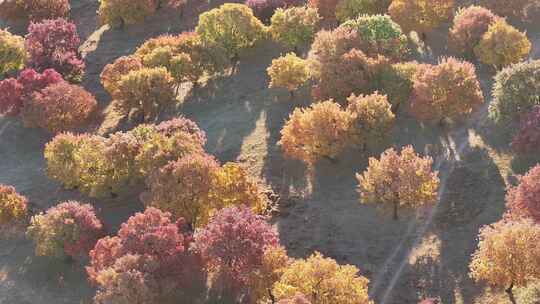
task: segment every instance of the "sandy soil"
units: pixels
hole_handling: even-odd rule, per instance
[[[196,121],[208,136],[207,150],[223,161],[241,161],[255,174],[267,181],[282,198],[281,213],[271,219],[280,233],[282,242],[291,256],[304,257],[316,250],[343,263],[355,264],[371,280],[370,293],[378,304],[402,304],[415,303],[424,296],[440,297],[443,303],[506,303],[499,293],[474,284],[467,275],[470,254],[475,250],[478,227],[498,220],[503,212],[505,187],[514,180],[513,173],[524,173],[527,166],[512,158],[504,140],[500,140],[485,119],[485,108],[467,122],[443,129],[420,125],[402,112],[392,135],[392,144],[398,147],[411,143],[417,150],[433,156],[442,181],[439,203],[434,209],[417,212],[402,210],[400,221],[392,221],[389,215],[373,207],[358,204],[354,174],[366,168],[368,155],[348,150],[336,163],[322,162],[309,174],[301,163],[284,159],[277,144],[281,128],[291,110],[311,102],[308,88],[302,89],[292,101],[286,92],[267,88],[266,69],[272,59],[286,51],[273,43],[264,43],[242,55],[238,73],[210,80],[205,86],[196,89],[184,88],[184,103],[166,117],[183,114]],[[36,210],[43,210],[63,200],[76,199],[94,204],[112,231],[133,212],[142,208],[135,193],[114,199],[92,199],[73,191],[66,191],[46,177],[42,150],[50,135],[38,130],[24,129],[18,120],[0,118],[0,183],[13,185],[30,199]],[[21,235],[0,238],[0,304],[90,303],[94,291],[88,286],[82,266],[84,261],[68,264],[50,259],[34,257],[32,244]],[[98,26],[96,18],[97,1],[81,0],[73,3],[72,16],[85,42],[82,47],[88,66],[83,85],[97,96],[104,113],[108,113],[109,98],[99,83],[99,74],[104,66],[118,57],[130,53],[146,39],[166,32],[175,33],[194,28],[198,13],[221,3],[192,2],[182,18],[171,12],[162,12],[144,24],[121,31]],[[427,45],[416,56],[420,61],[434,62],[445,53],[447,28],[443,28],[428,37]],[[100,132],[105,133],[129,126],[110,117],[99,127]],[[493,72],[483,66],[479,72],[488,101]],[[540,33],[529,28],[528,36],[534,43],[533,58],[538,58],[540,51]]]

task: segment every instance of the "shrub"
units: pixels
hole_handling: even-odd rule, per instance
[[[359,39],[360,49],[366,54],[371,57],[382,55],[395,60],[400,60],[408,53],[407,38],[402,32],[400,26],[393,21],[388,15],[378,15],[368,16],[364,15],[352,20],[346,22],[341,26],[349,28],[357,32],[357,39]]]
[[[238,57],[238,52],[243,49],[251,47],[265,36],[266,32],[265,26],[254,16],[252,11],[245,5],[233,3],[226,3],[219,7],[203,13],[199,17],[199,21],[196,30],[204,44],[209,45],[215,44],[223,49],[225,53],[229,58],[234,59]]]
[[[45,20],[40,23],[31,23],[29,27],[25,42],[29,57],[28,62],[29,66],[39,71],[51,68],[62,74],[65,78],[74,81],[80,82],[84,73],[85,64],[80,55],[78,50],[80,41],[75,24],[62,19],[57,19],[53,20]]]
[[[146,121],[156,118],[162,108],[175,102],[175,92],[173,84],[173,80],[169,72],[164,67],[158,68],[143,68],[138,70],[134,70],[121,77],[118,83],[118,89],[114,92],[113,99],[118,100],[122,109],[127,112],[134,110],[140,111],[145,122]]]
[[[3,94],[0,97],[0,114],[5,115],[15,116],[19,115],[24,108],[30,101],[34,93],[38,92],[48,86],[56,83],[63,82],[62,76],[52,69],[45,70],[41,75],[32,69],[25,69],[20,73],[18,78],[16,79],[11,78],[0,81],[0,90]]]
[[[307,2],[309,7],[316,9],[319,15],[324,21],[329,22],[334,22],[336,19],[336,8],[339,2],[339,0],[308,0]]]
[[[359,184],[357,190],[360,196],[360,203],[367,203],[392,204],[394,219],[398,219],[398,206],[413,207],[421,207],[426,205],[430,205],[436,202],[439,183],[437,172],[433,172],[431,168],[433,161],[431,157],[422,157],[416,154],[412,146],[406,146],[399,153],[392,148],[382,153],[380,159],[370,158],[368,168],[361,174],[356,175]]]
[[[90,253],[90,265],[86,268],[90,281],[97,286],[98,290],[95,300],[99,303],[125,303],[129,301],[136,303],[169,303],[176,293],[194,281],[196,277],[195,267],[196,259],[188,253],[188,248],[191,242],[191,237],[185,233],[182,220],[175,222],[171,221],[169,213],[165,213],[155,208],[147,208],[144,213],[137,213],[129,218],[121,227],[116,236],[101,238]]]
[[[480,42],[474,49],[474,53],[482,63],[494,66],[499,69],[506,66],[519,62],[527,57],[531,49],[531,44],[526,35],[520,32],[509,24],[507,24],[505,20],[500,20],[490,25],[488,30],[483,36]]]
[[[128,74],[132,71],[139,70],[143,67],[141,60],[135,56],[124,56],[118,58],[112,63],[106,65],[102,72],[100,76],[102,85],[105,89],[111,96],[116,94],[117,89],[118,91],[118,84],[123,76]]]
[[[299,293],[298,293],[293,296],[293,297],[281,300],[278,302],[276,303],[281,304],[311,304],[311,303],[303,294]]]
[[[410,113],[419,120],[429,122],[436,122],[448,118],[455,120],[461,119],[472,112],[483,104],[483,95],[473,64],[450,57],[442,60],[438,65],[422,69],[422,71],[416,75],[412,95],[410,101]]]
[[[506,196],[507,206],[511,214],[519,216],[533,219],[536,223],[540,223],[540,165],[537,165],[528,171],[526,175],[520,177],[518,185],[510,188],[509,189]]]
[[[509,2],[502,0],[481,0],[480,5],[490,9],[497,14],[501,16],[516,17],[523,17],[524,14],[528,5],[535,1],[529,0],[517,0]]]
[[[270,88],[275,87],[279,87],[286,88],[292,96],[294,91],[308,81],[309,77],[309,69],[306,61],[298,57],[292,53],[286,55],[273,60],[271,66],[266,70],[271,79],[269,86]]]
[[[301,1],[293,0],[246,0],[245,5],[249,7],[257,18],[266,23],[268,22],[278,8],[285,8],[293,6],[299,3]]]
[[[168,164],[151,174],[146,183],[150,189],[150,197],[145,201],[145,205],[157,207],[161,210],[169,212],[176,218],[183,217],[187,223],[193,227],[201,227],[207,223],[211,211],[213,207],[210,203],[210,194],[212,187],[212,180],[215,173],[219,168],[219,163],[211,156],[199,154],[186,156],[176,161],[169,162]]]
[[[0,184],[0,225],[3,225],[15,223],[23,221],[27,215],[28,211],[28,202],[27,198],[17,193],[14,187]]]
[[[352,119],[352,114],[342,109],[339,104],[330,100],[314,104],[310,107],[306,109],[295,109],[281,131],[282,138],[279,142],[285,155],[289,157],[301,160],[309,165],[313,165],[321,158],[325,158],[334,159],[337,155],[343,151],[350,141],[350,127]]]
[[[490,25],[499,20],[500,18],[487,9],[479,6],[471,6],[469,7],[460,9],[454,17],[452,28],[450,30],[448,40],[448,44],[451,50],[460,55],[464,55],[471,59],[474,55],[474,49],[480,42],[483,36],[488,30]]]
[[[532,154],[540,152],[540,106],[535,106],[532,111],[528,113],[521,119],[519,131],[513,139],[511,146],[512,146],[513,150],[520,154]]]
[[[347,111],[352,114],[352,124],[351,128],[353,141],[360,145],[369,147],[376,146],[382,142],[387,136],[393,126],[395,120],[395,116],[391,110],[391,105],[385,95],[381,95],[376,93],[366,96],[361,95],[357,96],[353,94],[348,99],[348,104]]]
[[[391,0],[340,0],[336,7],[336,17],[340,22],[344,22],[348,20],[356,18],[357,16],[368,15],[373,15],[382,14],[386,12]]]
[[[504,20],[500,20],[490,25],[488,30],[474,49],[474,52],[478,58],[483,63],[493,65],[499,69],[514,63],[517,63],[526,58],[531,50],[531,43],[525,34],[520,32]]]
[[[540,225],[534,224],[531,220],[509,221],[502,220],[494,224],[485,226],[480,229],[478,246],[477,250],[473,253],[471,262],[469,266],[470,270],[470,276],[476,281],[483,281],[496,288],[505,289],[511,299],[513,299],[513,287],[519,287],[524,286],[534,278],[540,277],[540,247],[536,246],[540,240]]]
[[[16,72],[23,68],[26,60],[26,52],[24,44],[24,40],[22,37],[12,34],[6,30],[0,29],[0,76],[6,75],[10,73]]]
[[[66,256],[73,257],[85,256],[103,234],[103,226],[95,214],[92,206],[88,204],[83,204],[73,201],[68,201],[51,208],[44,213],[32,217],[30,225],[27,230],[27,234],[36,244],[36,255],[41,256],[48,256],[61,258]]]
[[[369,280],[362,276],[358,275],[358,268],[351,265],[338,265],[335,260],[328,258],[324,258],[320,253],[316,252],[307,259],[300,259],[293,262],[290,266],[285,269],[281,279],[273,286],[273,292],[278,300],[286,299],[294,296],[298,293],[302,293],[306,296],[307,300],[314,304],[324,304],[328,303],[341,304],[355,303],[362,304],[371,304],[368,294],[368,286]]]
[[[79,86],[69,84],[66,82],[60,82],[51,85],[40,91],[33,94],[30,102],[26,104],[23,113],[23,118],[27,126],[37,126],[45,129],[52,133],[57,133],[65,131],[77,129],[85,125],[88,121],[90,116],[97,108],[97,102],[94,96]]]
[[[512,65],[498,72],[495,78],[495,83],[493,89],[493,100],[489,107],[489,117],[496,123],[502,126],[508,125],[517,120],[524,114],[530,112],[535,105],[540,105],[540,61],[533,60]]]
[[[298,50],[299,47],[311,43],[315,35],[320,19],[316,9],[308,7],[292,7],[285,9],[277,9],[271,19],[270,32],[274,40],[275,40],[287,47],[293,49]]]
[[[51,19],[67,17],[69,15],[70,7],[69,0],[4,0],[0,5],[0,17],[6,19],[29,19],[33,21],[38,21],[46,19]]]
[[[187,2],[183,0],[167,0],[163,1],[159,0],[101,0],[99,9],[98,10],[99,19],[102,24],[108,24],[114,27],[122,27],[125,25],[130,25],[143,22],[145,18],[154,14],[163,4],[170,8],[179,9]]]
[[[194,236],[194,249],[200,254],[207,269],[216,284],[217,279],[222,280],[226,291],[236,294],[250,285],[252,273],[260,269],[265,251],[269,247],[276,246],[279,241],[276,231],[267,223],[263,217],[256,215],[247,207],[233,207],[220,210],[210,221],[206,227],[196,232]]]
[[[454,0],[393,0],[389,7],[388,12],[392,19],[401,26],[402,30],[406,32],[415,31],[423,36],[433,30],[451,17],[453,10]]]

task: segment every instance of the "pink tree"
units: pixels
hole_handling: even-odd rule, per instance
[[[540,165],[537,165],[529,170],[526,175],[520,177],[518,185],[509,189],[506,198],[507,204],[510,214],[515,216],[532,218],[535,222],[540,223]]]

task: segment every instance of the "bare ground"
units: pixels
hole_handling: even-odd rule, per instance
[[[260,176],[282,195],[283,206],[280,215],[274,217],[273,222],[280,233],[282,242],[291,256],[305,257],[316,250],[343,263],[355,264],[371,280],[370,292],[377,304],[413,304],[425,296],[441,297],[442,303],[506,303],[500,292],[492,291],[474,283],[467,277],[469,258],[477,243],[476,236],[480,226],[500,219],[504,208],[505,187],[512,181],[514,172],[523,173],[527,167],[511,157],[506,141],[500,140],[485,118],[485,108],[465,123],[442,129],[420,125],[402,112],[393,131],[392,144],[398,147],[411,143],[416,150],[434,156],[442,182],[439,204],[434,209],[417,212],[402,209],[400,221],[392,221],[388,214],[374,207],[358,204],[354,174],[366,168],[367,156],[355,151],[347,151],[337,163],[321,162],[311,173],[299,162],[284,159],[277,144],[279,131],[292,109],[311,103],[308,89],[303,89],[292,101],[286,92],[267,88],[266,68],[273,59],[285,51],[273,43],[264,43],[243,55],[237,73],[211,80],[204,87],[183,90],[184,104],[168,116],[181,113],[195,120],[208,134],[207,150],[224,162],[236,160],[245,164],[253,174]],[[63,200],[76,199],[94,204],[112,231],[135,211],[143,209],[135,193],[115,199],[92,199],[73,191],[67,191],[46,177],[42,149],[51,136],[38,130],[24,129],[21,123],[12,119],[0,118],[0,183],[14,185],[18,191],[27,196],[37,210],[43,210]],[[0,304],[69,303],[90,303],[94,291],[88,286],[82,266],[84,261],[72,264],[34,256],[32,244],[20,234],[0,239]],[[123,55],[131,53],[146,39],[163,33],[194,29],[196,18],[180,18],[173,12],[163,12],[151,18],[143,25],[131,27],[124,31],[99,27],[95,15],[98,2],[81,0],[73,3],[72,15],[85,42],[82,48],[88,66],[83,85],[96,95],[105,114],[110,114],[109,98],[99,83],[99,75],[104,65]],[[427,43],[416,56],[421,61],[433,62],[446,52],[445,28],[429,37]],[[98,128],[103,134],[127,126],[110,115]],[[483,67],[478,71],[488,101],[493,72]],[[190,5],[183,16],[196,16],[200,12],[221,3],[199,3]],[[540,34],[530,29],[528,36],[534,43],[533,58],[537,58],[540,51]]]

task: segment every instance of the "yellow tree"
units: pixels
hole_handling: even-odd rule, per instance
[[[279,281],[274,284],[273,293],[277,300],[289,299],[300,293],[304,294],[309,301],[313,304],[371,304],[368,294],[368,279],[358,274],[359,269],[351,265],[340,265],[333,259],[323,257],[320,253],[316,252],[307,259],[298,259],[285,269]]]
[[[502,220],[494,224],[485,226],[480,231],[478,248],[472,256],[472,260],[470,264],[470,275],[474,280],[487,282],[490,285],[499,288],[504,288],[509,297],[510,301],[515,304],[513,289],[516,286],[523,286],[535,279],[540,278],[540,225],[536,224],[531,220],[526,219],[524,220],[512,221]]]
[[[400,25],[404,32],[416,31],[418,33],[422,35],[422,39],[428,33],[450,18],[452,14],[454,4],[454,0],[393,0],[388,10],[389,14],[394,21]]]
[[[293,52],[273,60],[271,66],[266,70],[271,79],[269,86],[270,88],[275,87],[279,87],[286,88],[289,92],[291,97],[293,97],[295,91],[309,79],[309,68],[306,60],[298,57]]]
[[[359,184],[357,190],[360,196],[360,203],[369,203],[392,204],[394,221],[398,219],[398,206],[415,207],[419,207],[435,203],[437,199],[437,194],[439,186],[439,180],[437,172],[433,172],[432,167],[433,161],[431,157],[422,157],[416,154],[412,146],[407,146],[398,153],[395,149],[391,148],[382,153],[380,159],[370,158],[368,169],[361,174],[356,175]]]

